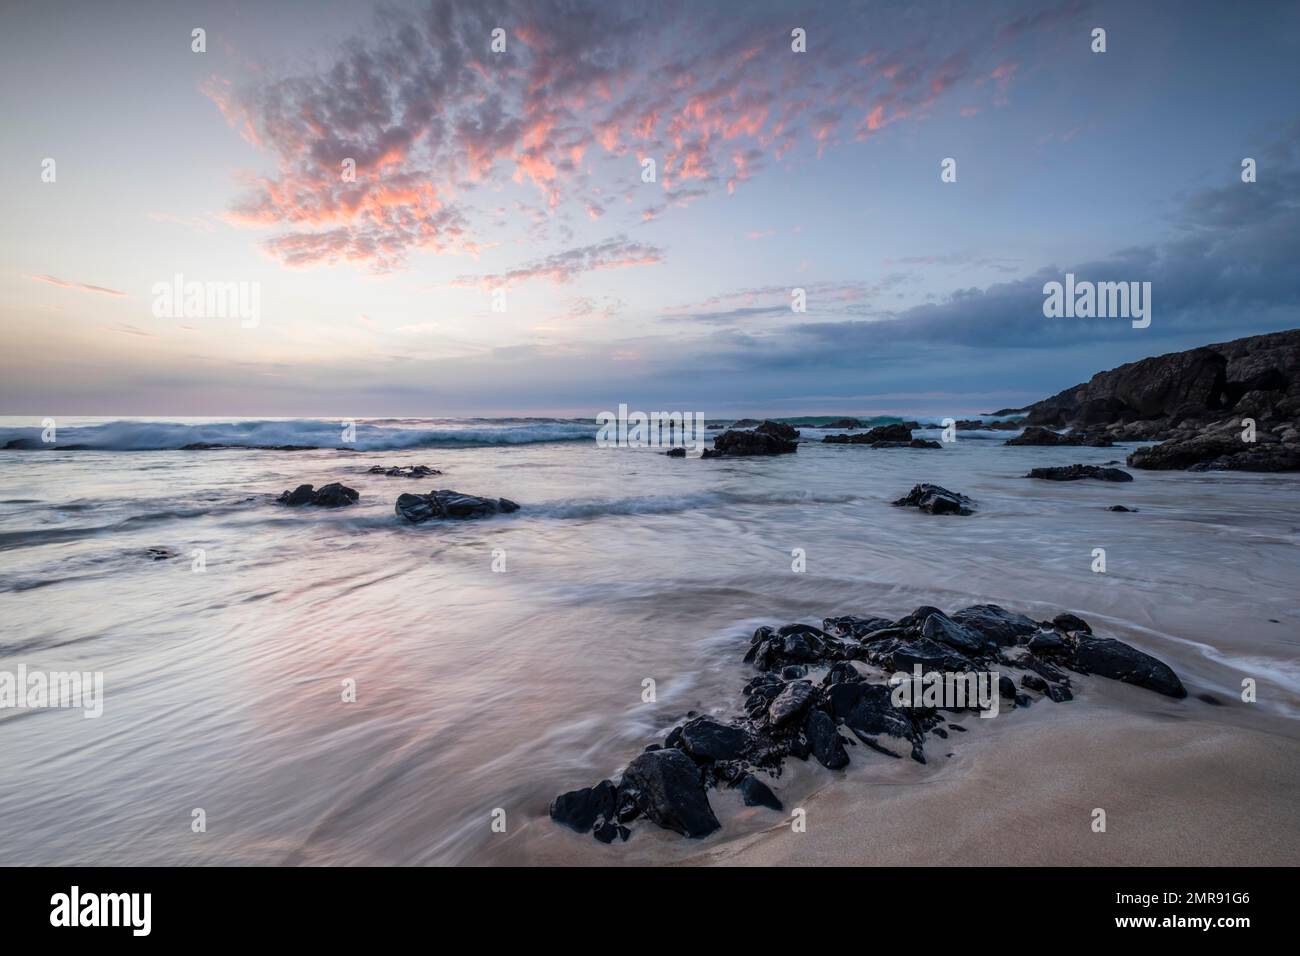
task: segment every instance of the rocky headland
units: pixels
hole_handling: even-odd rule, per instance
[[[1146,469],[1232,470],[1276,472],[1300,470],[1300,329],[1255,336],[1149,358],[1094,375],[1091,379],[1025,408],[1025,424],[1046,430],[1067,428],[1066,443],[1157,441],[1161,443],[1137,449],[1128,457],[1129,466]],[[1064,443],[1048,439],[1025,442],[1022,437],[1010,443]]]

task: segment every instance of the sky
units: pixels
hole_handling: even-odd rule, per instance
[[[729,415],[968,414],[1027,404],[1128,360],[1300,325],[1300,3],[1098,2],[539,2],[30,2],[3,1],[0,16],[0,163],[0,415],[305,416],[591,415],[618,406]],[[1044,318],[1043,285],[1070,272],[1092,281],[1151,282],[1151,325],[1140,330],[1123,318]],[[169,310],[160,296],[180,275],[184,283],[243,284],[258,312]],[[1242,182],[1242,159],[1255,159],[1256,182]],[[1093,52],[1095,29],[1105,30],[1106,52]],[[943,160],[955,160],[955,182],[942,179]]]

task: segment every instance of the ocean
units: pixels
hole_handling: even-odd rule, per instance
[[[740,662],[754,628],[852,613],[898,617],[925,603],[949,610],[989,601],[1040,619],[1066,611],[1172,665],[1191,693],[1185,702],[1086,677],[1071,704],[1041,703],[1006,720],[1029,728],[1043,709],[1083,721],[1092,711],[1223,728],[1236,739],[1296,741],[1300,701],[1296,588],[1300,578],[1300,498],[1295,475],[1135,471],[1133,483],[1035,481],[1023,477],[1032,466],[1120,462],[1133,447],[1004,447],[1009,431],[965,432],[938,451],[821,444],[822,429],[805,429],[797,454],[761,458],[673,459],[654,449],[598,448],[592,421],[524,419],[361,420],[345,445],[338,420],[59,420],[57,447],[0,451],[0,672],[43,669],[103,673],[103,714],[93,721],[70,709],[0,709],[0,864],[431,864],[698,861],[703,847],[762,835],[774,822],[731,792],[710,792],[724,830],[700,845],[642,824],[628,843],[606,846],[553,825],[546,810],[554,795],[610,777],[692,711],[736,716],[750,668]],[[802,764],[772,784],[789,806],[835,786],[931,787],[960,772],[867,754],[856,747],[848,776]],[[408,525],[393,513],[397,495],[440,488],[514,500],[520,511],[479,520]],[[973,516],[931,516],[889,504],[924,480],[971,496]],[[357,505],[335,510],[277,505],[280,491],[338,481],[361,492]],[[40,421],[2,419],[0,445],[41,439]],[[371,467],[422,464],[444,473],[421,481],[370,473]],[[191,447],[195,445],[317,445],[313,451]],[[1240,701],[1244,677],[1258,682],[1256,704],[1212,707]],[[1105,549],[1106,571],[1095,572],[1095,549]]]

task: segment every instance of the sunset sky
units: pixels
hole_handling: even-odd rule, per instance
[[[0,19],[0,95],[3,105],[0,253],[0,415],[590,415],[615,405],[700,411],[709,416],[974,412],[1032,401],[1127,360],[1300,324],[1300,3],[635,3],[85,2],[5,3]],[[1069,271],[1101,281],[1151,281],[1154,320],[1142,331],[1121,320],[1044,319],[1042,284]],[[231,317],[155,318],[152,287],[179,274],[192,281],[260,283],[260,324],[250,329]],[[940,160],[957,159],[957,182],[940,182]],[[1257,159],[1258,182],[1241,182],[1242,158]],[[1090,51],[1093,28],[1107,30],[1107,53]],[[807,290],[807,313],[791,312],[794,287]],[[791,51],[793,28],[807,30],[807,53]],[[495,27],[506,30],[506,53],[489,50]],[[642,182],[642,158],[657,162],[657,182]],[[206,30],[206,53],[191,51],[193,28]],[[494,288],[506,289],[506,312],[492,311]],[[56,182],[41,181],[44,159],[56,160]],[[343,159],[356,159],[356,182],[342,180]]]

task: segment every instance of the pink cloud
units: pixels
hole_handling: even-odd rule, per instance
[[[26,278],[54,285],[58,287],[99,294],[114,297],[124,297],[127,293],[96,285],[61,279],[54,276],[44,274],[42,275],[27,275]]]

